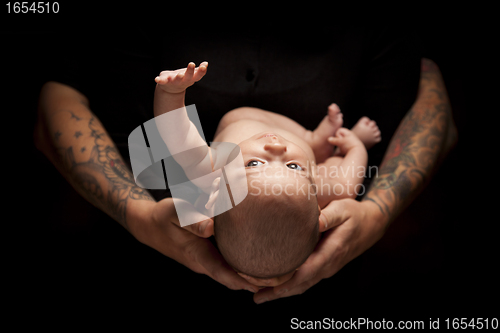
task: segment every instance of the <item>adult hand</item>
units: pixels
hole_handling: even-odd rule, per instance
[[[253,292],[257,292],[259,288],[238,275],[225,261],[217,250],[209,240],[201,237],[209,237],[213,232],[213,221],[205,216],[206,220],[183,228],[180,225],[172,198],[167,198],[158,202],[142,201],[140,212],[135,219],[130,219],[131,229],[132,234],[140,241],[189,268],[195,272],[207,275],[218,282],[233,290],[244,289]]]
[[[269,300],[301,294],[325,278],[329,278],[336,273],[345,265],[368,249],[383,236],[385,229],[385,222],[381,213],[377,206],[369,201],[358,202],[352,199],[343,199],[332,202],[322,210],[320,218],[320,231],[325,233],[316,248],[303,265],[298,269],[290,280],[273,288],[264,288],[254,295],[254,301],[258,304]]]

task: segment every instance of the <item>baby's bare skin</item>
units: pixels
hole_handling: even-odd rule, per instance
[[[244,150],[248,150],[247,154],[254,154],[258,160],[263,156],[269,160],[263,162],[254,160],[250,163],[267,163],[274,168],[297,168],[301,165],[311,167],[311,172],[315,177],[314,182],[320,187],[326,184],[332,186],[339,184],[343,186],[354,186],[363,182],[363,177],[332,177],[329,173],[332,168],[343,169],[353,165],[366,166],[367,154],[365,146],[369,148],[380,140],[380,132],[374,122],[363,116],[351,131],[342,127],[342,115],[337,104],[330,104],[326,115],[314,131],[307,130],[299,124],[287,117],[257,108],[243,107],[230,111],[221,119],[214,138],[215,142],[231,142],[239,145],[245,158]],[[207,72],[208,63],[204,62],[197,69],[194,63],[189,63],[187,68],[171,71],[163,71],[155,80],[157,84],[155,94],[154,109],[155,117],[167,112],[185,107],[184,102],[185,92],[187,88],[202,78]],[[180,141],[184,143],[189,140],[195,147],[199,146],[202,139],[186,117],[181,122],[185,123],[182,128],[173,126],[174,131],[180,131],[184,133],[172,133],[159,129],[162,136],[182,135],[187,136],[199,136],[194,138],[185,138]],[[318,190],[318,207],[323,208],[332,200],[343,197],[331,194],[327,195]],[[258,285],[271,286],[283,283],[292,276],[290,275],[267,280],[252,281]],[[247,279],[254,279],[250,277],[242,276]],[[338,147],[335,154],[334,147]]]
[[[380,140],[380,132],[375,123],[366,117],[361,118],[351,131],[341,127],[343,123],[342,114],[338,106],[333,103],[328,108],[327,114],[315,130],[310,131],[286,116],[252,107],[241,107],[226,113],[220,122],[214,137],[214,142],[230,142],[240,145],[245,159],[245,152],[243,147],[253,147],[252,153],[259,157],[260,152],[256,152],[257,146],[261,146],[262,153],[276,148],[283,150],[280,162],[287,168],[287,160],[292,155],[303,168],[307,167],[314,177],[318,187],[327,184],[331,186],[341,185],[345,186],[354,186],[363,182],[363,177],[339,176],[346,175],[346,169],[355,166],[366,166],[367,160],[367,155],[365,147],[371,147]],[[194,63],[189,63],[187,68],[171,71],[164,71],[154,80],[158,83],[155,95],[155,116],[173,110],[184,107],[184,98],[186,89],[193,84],[201,79],[207,72],[208,63],[204,62],[197,69]],[[318,190],[318,201],[321,208],[332,200],[353,196],[326,194]],[[335,173],[336,177],[330,177],[333,169],[344,171]],[[260,134],[267,134],[267,138],[261,138]],[[336,155],[333,154],[335,145],[337,148]]]
[[[333,146],[328,143],[327,139],[335,134],[338,128],[342,127],[342,115],[337,105],[333,104],[329,107],[328,114],[323,119],[314,131],[308,130],[288,117],[279,114],[252,107],[242,107],[231,111],[224,115],[220,122],[215,135],[215,141],[227,141],[247,139],[257,131],[277,130],[283,135],[299,145],[304,150],[309,153],[309,150],[312,150],[314,158],[309,158],[317,164],[323,162],[333,154]],[[263,124],[259,127],[256,123],[253,127],[251,121]],[[246,123],[236,124],[239,122],[244,122]],[[250,130],[247,126],[252,126]]]
[[[309,131],[294,121],[284,116],[252,107],[243,107],[228,112],[222,119],[217,130],[215,141],[224,141],[235,142],[243,138],[247,139],[256,132],[273,131],[298,145],[306,152],[310,165],[314,165],[314,180],[319,189],[316,194],[320,208],[325,207],[332,200],[357,197],[355,187],[363,182],[364,178],[360,171],[366,169],[367,157],[366,146],[372,146],[380,140],[380,132],[375,123],[366,117],[361,118],[351,131],[342,127],[342,114],[336,104],[331,104],[328,109],[328,114],[314,131]],[[333,149],[337,145],[337,152],[333,156]],[[332,188],[343,189],[334,192]]]

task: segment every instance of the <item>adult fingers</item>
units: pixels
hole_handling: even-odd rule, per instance
[[[277,299],[301,294],[322,280],[322,278],[319,274],[315,273],[307,272],[309,273],[304,273],[302,277],[299,274],[295,280],[290,280],[282,285],[272,288],[267,288],[259,290],[259,292],[255,294],[253,298],[255,303],[260,304],[269,301]]]
[[[259,291],[254,297],[254,301],[259,304],[265,301],[268,301],[283,297],[286,297],[302,293],[309,288],[317,283],[323,278],[323,274],[320,273],[325,267],[329,256],[326,254],[324,245],[320,244],[314,252],[309,257],[306,261],[295,273],[291,279],[281,285],[271,288],[266,288]],[[306,285],[308,287],[304,289]]]
[[[329,203],[326,207],[321,210],[320,220],[319,231],[322,232],[337,226],[345,222],[349,217],[350,212],[347,210],[348,206],[348,201],[353,199],[344,199],[342,200],[336,200]]]
[[[202,240],[204,245],[199,244],[192,254],[194,260],[200,264],[205,270],[205,274],[209,276],[216,281],[233,290],[240,290],[242,289],[250,291],[254,293],[258,291],[258,287],[252,284],[240,276],[226,263],[224,259],[211,243],[207,240]]]
[[[183,229],[187,230],[196,235],[203,238],[207,238],[213,235],[214,223],[212,219],[205,215],[201,213],[190,203],[184,200],[180,199],[174,199],[177,213],[182,212],[183,219],[186,221],[200,221],[183,227]],[[176,217],[172,219],[172,223],[173,223],[181,227],[179,219],[177,214]]]
[[[259,293],[254,295],[254,303],[261,304],[265,302],[273,300],[302,294],[322,280],[321,278],[317,278],[313,280],[308,280],[296,286],[292,290],[282,289],[282,293],[276,293],[273,288],[266,288],[263,292],[259,291]]]
[[[198,236],[203,238],[207,238],[213,235],[214,227],[214,223],[212,219],[207,219],[207,220],[196,223],[183,227],[185,229]]]
[[[261,279],[252,277],[238,272],[238,276],[239,275],[244,278],[249,282],[254,285],[262,287],[272,287],[280,285],[289,280],[293,277],[295,271],[294,271],[282,276],[265,279]]]

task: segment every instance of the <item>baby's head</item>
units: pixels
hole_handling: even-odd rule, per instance
[[[270,155],[258,154],[244,145],[240,145],[247,168],[248,195],[244,200],[233,208],[215,217],[214,234],[219,250],[227,262],[238,272],[257,278],[264,279],[282,276],[296,270],[308,257],[314,249],[319,239],[319,208],[315,192],[314,182],[311,173],[306,170],[305,161],[297,155],[293,155],[294,148],[285,143],[287,148],[277,146],[285,141],[282,140],[268,150]]]
[[[314,249],[319,238],[318,223],[320,214],[316,197],[312,195],[304,194],[296,188],[292,182],[288,182],[287,192],[294,195],[276,195],[271,192],[269,184],[264,188],[257,185],[254,180],[253,187],[249,185],[249,194],[240,204],[224,213],[215,217],[215,227],[214,234],[219,250],[228,263],[238,272],[260,279],[282,276],[295,270],[304,262]],[[302,179],[301,185],[307,182],[305,186],[311,183],[306,179]],[[284,185],[282,181],[274,185]],[[278,186],[274,186],[275,194],[277,191]],[[267,189],[268,193],[263,192]]]

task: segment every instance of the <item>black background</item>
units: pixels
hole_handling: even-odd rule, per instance
[[[33,145],[32,132],[36,117],[36,102],[47,65],[51,63],[55,45],[53,34],[66,27],[80,31],[93,28],[98,22],[110,29],[120,29],[115,23],[139,17],[133,8],[109,8],[61,4],[61,13],[48,15],[24,14],[6,14],[6,8],[2,8],[2,31],[1,36],[3,79],[4,148],[3,169],[5,191],[3,229],[7,302],[13,314],[29,323],[56,325],[68,323],[78,325],[105,319],[113,325],[138,320],[142,323],[161,322],[166,331],[178,322],[183,327],[213,327],[223,329],[260,328],[287,329],[293,316],[303,320],[320,320],[325,317],[339,319],[355,318],[425,320],[441,318],[441,329],[446,317],[492,317],[498,298],[498,259],[494,241],[495,209],[484,202],[494,187],[493,154],[484,154],[478,149],[490,146],[484,134],[494,106],[487,98],[491,83],[493,62],[489,59],[493,37],[492,25],[486,16],[487,10],[472,10],[468,8],[411,8],[386,14],[379,19],[399,17],[414,21],[424,46],[424,55],[437,63],[443,73],[459,134],[459,142],[425,190],[390,228],[382,240],[327,281],[323,281],[302,295],[258,305],[253,304],[251,294],[245,291],[231,291],[205,276],[195,274],[141,244],[113,221],[101,226],[101,234],[93,233],[92,222],[103,219],[103,214],[81,199]],[[160,23],[168,34],[169,16],[195,19],[204,13],[203,7],[150,13],[140,8],[152,18],[143,21],[155,27]],[[257,8],[243,17],[251,24],[258,24]],[[337,23],[340,11],[320,17]],[[62,197],[72,206],[56,205]],[[299,16],[304,22],[312,15]],[[365,19],[361,14],[351,18]],[[78,219],[71,218],[77,211]]]

